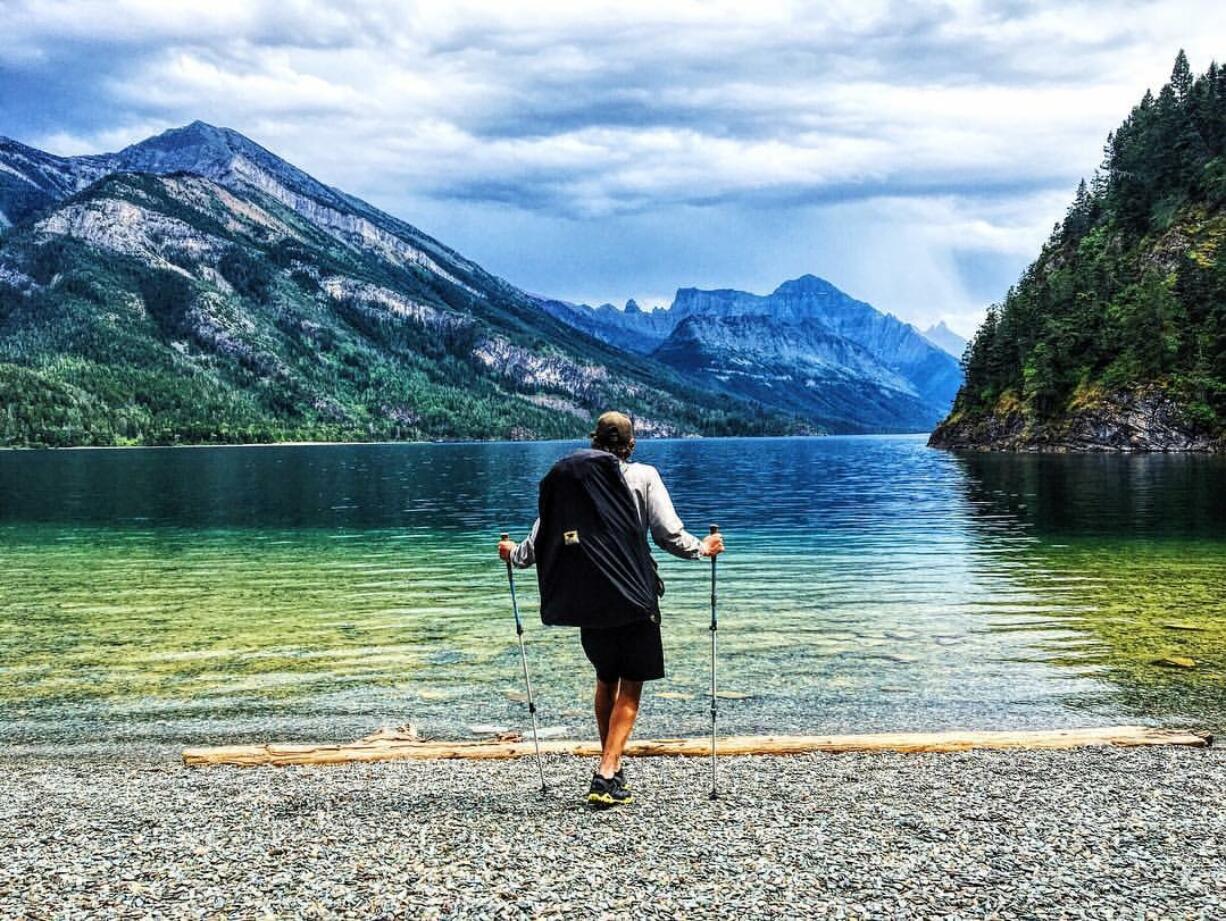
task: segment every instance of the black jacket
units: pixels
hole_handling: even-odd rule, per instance
[[[541,598],[541,617],[544,624],[585,627],[611,627],[659,617],[655,570],[647,543],[645,525],[640,521],[637,506],[614,454],[585,448],[558,460],[541,482],[539,497],[540,524],[535,549]]]

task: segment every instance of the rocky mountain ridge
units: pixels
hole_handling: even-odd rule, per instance
[[[64,159],[0,139],[0,371],[0,443],[57,445],[289,440],[578,437],[588,430],[593,413],[613,405],[635,413],[645,433],[672,435],[801,432],[806,425],[747,401],[706,393],[657,362],[615,350],[544,316],[534,299],[410,225],[323,184],[232,130],[192,123],[112,154]]]
[[[75,157],[58,157],[0,138],[0,160],[9,176],[24,181],[26,189],[0,189],[0,214],[10,223],[33,212],[12,207],[13,192],[24,191],[26,198],[45,208],[107,175],[124,172],[164,175],[184,173],[205,178],[233,191],[257,190],[278,200],[343,242],[355,244],[392,260],[417,264],[458,284],[454,272],[480,272],[480,268],[416,228],[324,184],[234,130],[197,121],[181,128],[172,129],[113,153]]]

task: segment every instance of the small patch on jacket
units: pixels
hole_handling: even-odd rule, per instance
[[[576,545],[580,543],[579,532],[576,530],[573,530],[564,532],[564,545]]]

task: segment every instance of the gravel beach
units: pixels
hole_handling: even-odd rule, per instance
[[[538,794],[533,762],[409,762],[338,767],[189,770],[167,760],[75,761],[42,757],[0,758],[0,918],[185,917],[700,917],[704,916],[955,917],[1222,918],[1226,907],[1226,753],[1214,748],[722,759],[723,799],[708,801],[706,761],[657,758],[627,764],[638,804],[615,811],[591,813],[579,802],[591,765],[569,757],[547,763],[550,794]]]

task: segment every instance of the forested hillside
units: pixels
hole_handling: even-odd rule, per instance
[[[1161,450],[1222,449],[1226,435],[1226,207],[1226,69],[1215,64],[1195,79],[1181,51],[1169,82],[1156,96],[1148,91],[1121,126],[1107,138],[1104,161],[1089,183],[1082,181],[1069,208],[1037,258],[980,327],[964,359],[965,381],[950,416],[934,434],[932,443],[952,447]]]

